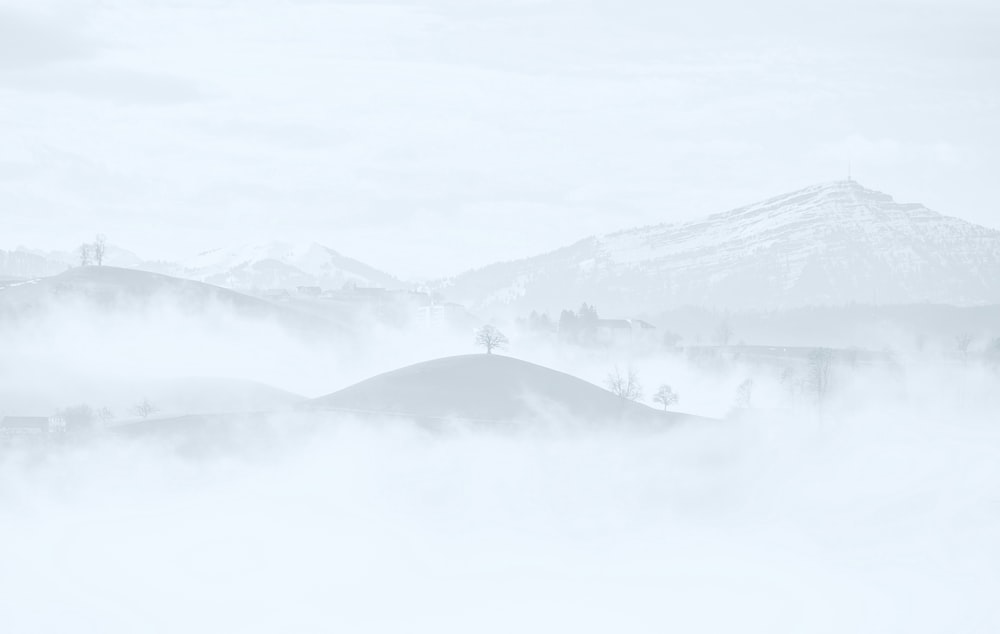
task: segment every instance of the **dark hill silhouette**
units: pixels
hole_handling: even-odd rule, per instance
[[[425,419],[457,419],[488,422],[510,421],[542,417],[550,414],[587,422],[636,421],[664,423],[693,417],[675,413],[663,412],[618,397],[604,389],[570,375],[531,363],[500,355],[477,354],[442,358],[405,367],[376,376],[334,393],[305,402],[308,409],[335,410],[380,415],[394,415]]]
[[[204,283],[144,271],[105,266],[87,266],[74,268],[54,276],[34,279],[8,285],[0,289],[0,317],[20,318],[70,305],[86,304],[98,309],[119,310],[142,309],[158,301],[194,314],[222,308],[231,310],[241,317],[271,320],[299,329],[322,330],[346,326],[332,320],[308,314],[234,291]]]

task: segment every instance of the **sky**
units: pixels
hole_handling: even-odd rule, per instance
[[[182,259],[210,248],[271,241],[317,241],[403,278],[435,277],[553,249],[592,234],[648,224],[693,219],[847,174],[871,188],[988,226],[1000,227],[994,188],[1000,160],[1000,4],[989,0],[792,2],[660,1],[427,0],[419,2],[356,2],[231,0],[0,0],[0,248],[68,249],[98,233],[148,259]]]

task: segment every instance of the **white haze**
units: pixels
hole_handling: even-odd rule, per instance
[[[999,628],[1000,438],[997,370],[940,356],[900,357],[903,368],[875,367],[838,373],[836,394],[819,410],[808,394],[791,393],[770,370],[731,363],[704,368],[677,357],[590,352],[513,337],[511,353],[600,382],[611,363],[637,367],[649,393],[662,378],[681,392],[680,410],[720,416],[730,413],[739,381],[755,378],[754,408],[741,416],[656,430],[581,427],[566,419],[523,430],[455,427],[433,432],[405,420],[382,424],[331,414],[318,420],[291,413],[271,415],[267,433],[244,432],[198,445],[157,436],[124,438],[112,432],[55,450],[7,449],[0,460],[0,598],[5,632],[352,631],[508,632],[512,631],[991,632]],[[45,368],[56,367],[56,380],[91,372],[111,378],[137,374],[240,376],[312,396],[408,362],[470,350],[465,334],[381,329],[320,341],[214,310],[200,320],[161,308],[140,316],[79,310],[6,333],[3,379],[42,382]]]
[[[349,2],[330,0],[2,0],[0,9],[0,203],[6,213],[0,248],[70,249],[98,232],[148,258],[182,259],[203,250],[275,239],[320,242],[402,277],[440,277],[499,260],[534,255],[590,235],[646,224],[702,217],[803,186],[845,177],[849,160],[861,182],[948,214],[996,227],[993,181],[998,167],[998,6],[995,0],[842,0],[837,2],[601,0],[568,1],[420,0]]]
[[[102,439],[47,455],[11,455],[0,466],[0,590],[6,632],[347,631],[508,632],[512,631],[993,632],[1000,624],[997,604],[1000,518],[1000,435],[982,385],[972,384],[958,410],[939,392],[915,393],[910,403],[878,399],[819,423],[806,414],[684,426],[663,432],[576,429],[569,425],[517,431],[455,429],[433,433],[405,423],[382,425],[346,420],[328,421],[320,430],[265,443],[250,440],[191,455],[158,441]]]
[[[818,183],[851,178],[947,215],[996,228],[996,176],[1000,162],[1000,4],[994,0],[761,1],[557,0],[0,0],[0,458],[0,634],[539,633],[995,634],[1000,628],[1000,312],[991,303],[1000,242],[990,231],[903,213],[895,226],[876,207],[861,225],[830,222],[854,207],[784,205],[774,233],[750,235],[743,224],[724,227],[730,249],[716,257],[720,241],[699,233],[690,257],[646,277],[638,239],[609,254],[598,244],[487,271],[459,298],[457,282],[428,282],[424,294],[340,287],[354,268],[375,285],[396,285],[359,261],[406,281],[439,280],[468,269],[543,253],[590,235],[699,218]],[[711,285],[731,271],[775,271],[776,288],[819,288],[803,298],[951,297],[964,306],[802,306],[790,295],[760,306],[721,294],[707,306],[677,306],[656,291],[692,273]],[[458,391],[476,406],[538,396],[511,421],[439,420]],[[137,270],[80,265],[103,239],[111,263],[211,278],[273,298],[273,302]],[[845,275],[803,276],[779,247],[805,219],[811,229],[800,253]],[[489,323],[510,337],[504,356],[440,359],[475,352],[474,329]],[[641,406],[600,391],[611,372],[638,377]],[[442,406],[373,418],[378,401],[426,404],[430,384]],[[398,373],[364,384],[363,400],[336,399],[365,379],[421,362],[418,382]],[[167,265],[221,247],[226,265],[190,270]],[[603,326],[581,316],[556,333],[561,311],[581,303],[597,304]],[[835,359],[823,398],[810,377],[809,354]],[[837,251],[834,238],[871,228],[877,237]],[[324,251],[260,247],[271,242],[327,245],[358,263]],[[652,397],[665,384],[680,397],[663,413]],[[94,427],[69,422],[82,404],[94,409]],[[914,292],[884,295],[861,280],[875,280]],[[620,278],[604,276],[598,262],[629,263]],[[933,277],[948,294],[924,292],[938,262],[950,271]],[[23,439],[47,418],[56,430]],[[472,301],[517,295],[521,305]],[[747,268],[758,254],[775,267]],[[597,418],[620,409],[625,422]]]
[[[271,314],[254,320],[227,306],[212,302],[195,310],[184,309],[169,293],[157,293],[139,305],[111,310],[85,302],[57,302],[31,319],[4,324],[0,331],[0,378],[8,389],[84,395],[98,384],[113,384],[128,381],[215,377],[259,382],[306,396],[318,396],[387,370],[437,356],[470,351],[470,336],[459,336],[439,330],[415,328],[401,329],[376,324],[368,313],[359,314],[360,326],[347,324],[318,331],[279,324]]]

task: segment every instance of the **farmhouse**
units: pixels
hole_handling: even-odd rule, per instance
[[[5,416],[0,421],[0,437],[9,438],[15,437],[34,436],[41,436],[47,434],[50,429],[50,422],[47,417],[29,416]]]
[[[651,340],[654,335],[655,326],[643,320],[637,319],[598,319],[593,323],[594,339],[599,343],[607,345],[614,345],[644,342]]]

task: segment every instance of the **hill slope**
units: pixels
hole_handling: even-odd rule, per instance
[[[548,415],[567,415],[577,421],[607,422],[625,419],[660,423],[687,417],[682,415],[663,413],[643,405],[626,401],[599,387],[567,374],[506,356],[478,354],[442,358],[409,366],[374,377],[334,393],[308,402],[308,408],[354,411],[364,413],[401,415],[421,419],[444,419],[453,418],[478,421],[507,421],[527,419]]]
[[[230,310],[242,317],[275,321],[297,329],[322,330],[334,325],[343,326],[316,316],[305,314],[230,290],[199,282],[143,271],[103,266],[76,267],[58,275],[14,283],[0,288],[0,318],[23,318],[47,311],[83,306],[108,310],[128,310],[149,308],[155,301],[157,306],[172,306],[194,314],[223,309]]]
[[[144,398],[155,406],[157,416],[174,415],[237,413],[283,410],[304,400],[299,395],[257,382],[233,379],[202,377],[167,379],[126,379],[103,377],[70,377],[60,373],[58,380],[43,383],[38,381],[6,382],[0,386],[0,414],[19,414],[48,415],[60,408],[85,403],[95,408],[108,406],[117,418],[134,418],[129,409]]]
[[[440,290],[456,301],[464,301],[477,308],[508,305],[519,310],[572,308],[585,301],[620,312],[649,312],[684,304],[733,308],[776,308],[809,305],[840,305],[852,302],[879,304],[931,302],[964,305],[1000,303],[1000,232],[933,212],[919,204],[898,204],[888,195],[865,188],[853,181],[840,181],[807,188],[698,221],[638,228],[588,239],[547,254],[467,272],[439,285]]]

